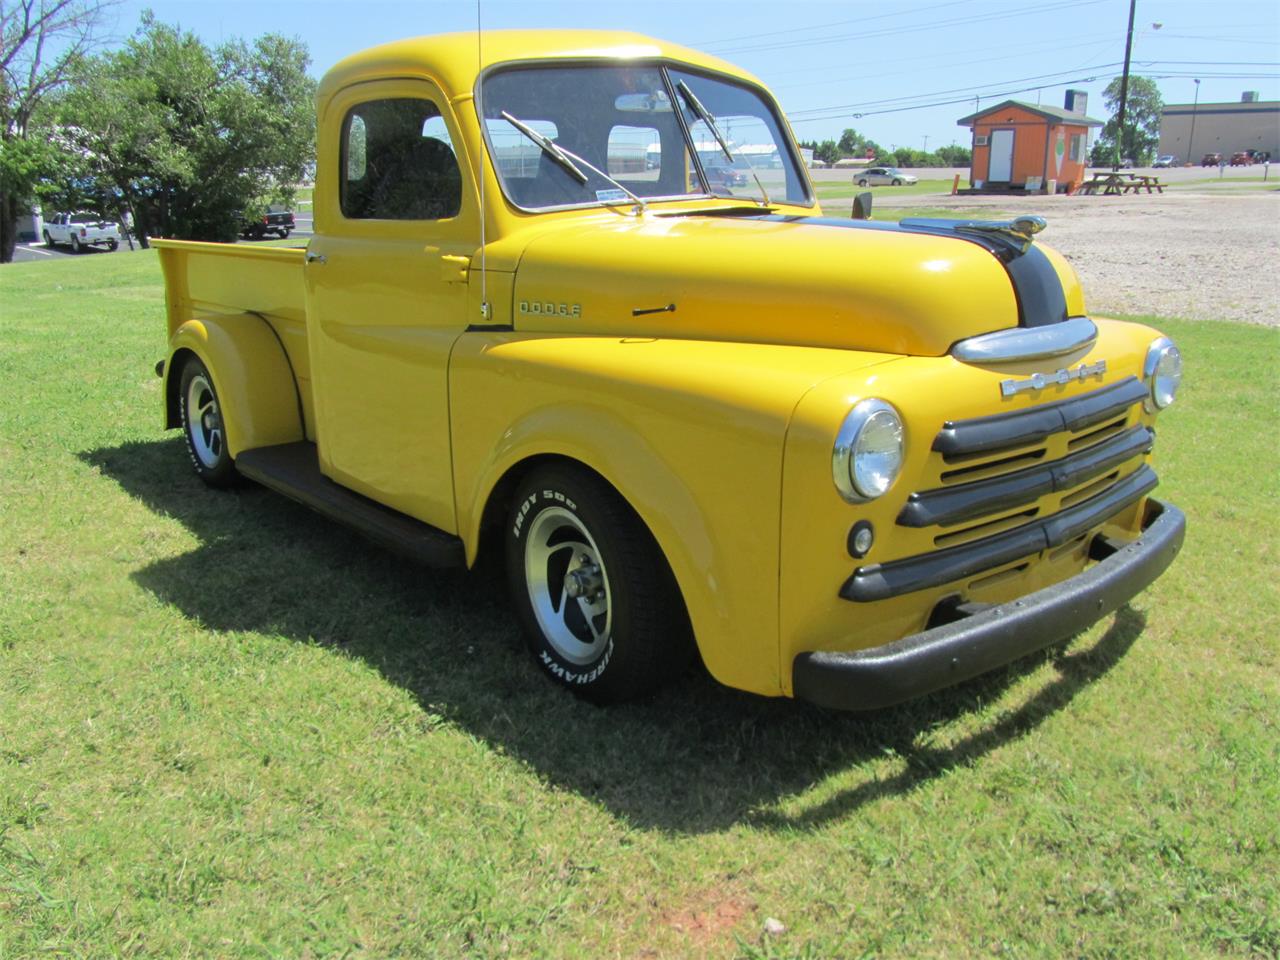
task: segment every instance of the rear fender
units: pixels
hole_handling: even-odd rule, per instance
[[[234,457],[244,450],[305,439],[298,387],[286,353],[268,322],[254,313],[194,318],[180,324],[171,337],[169,359],[164,368],[167,428],[181,427],[178,400],[182,367],[188,354],[197,356],[209,371],[221,405],[229,453]]]

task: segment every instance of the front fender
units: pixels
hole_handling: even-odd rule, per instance
[[[778,656],[779,533],[783,451],[788,422],[796,402],[816,381],[879,358],[875,355],[810,348],[712,342],[474,332],[461,337],[451,357],[450,398],[457,511],[469,561],[475,559],[485,507],[505,474],[531,457],[553,455],[578,461],[603,476],[627,500],[657,540],[681,589],[705,666],[722,683],[768,695],[783,693]]]
[[[197,317],[180,324],[170,338],[168,361],[165,365],[166,428],[181,426],[177,412],[177,399],[184,351],[196,355],[208,369],[221,404],[228,449],[233,458],[245,449],[304,440],[300,401],[294,374],[281,344],[267,321],[253,313]]]

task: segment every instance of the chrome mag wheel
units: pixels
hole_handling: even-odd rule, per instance
[[[186,393],[186,427],[193,452],[203,466],[210,470],[216,469],[223,461],[225,454],[225,446],[223,422],[215,393],[206,375],[198,371],[188,382]]]
[[[607,571],[596,542],[578,515],[565,507],[553,506],[542,509],[534,518],[524,540],[524,574],[533,613],[546,641],[560,657],[572,664],[585,665],[597,660],[605,651],[612,632],[611,590]]]

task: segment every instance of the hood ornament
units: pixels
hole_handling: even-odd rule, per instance
[[[1007,221],[974,221],[965,224],[963,229],[1002,234],[1020,244],[1024,250],[1029,247],[1035,235],[1044,230],[1047,225],[1045,217],[1033,215],[1023,215]]]

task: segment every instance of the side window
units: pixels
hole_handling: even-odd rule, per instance
[[[414,98],[375,100],[352,107],[344,120],[341,143],[343,156],[339,167],[344,174],[340,190],[341,211],[347,219],[436,220],[457,216],[461,206],[461,171],[439,109],[429,100]]]
[[[1076,134],[1071,136],[1069,157],[1073,162],[1084,162],[1084,139],[1083,135]]]

